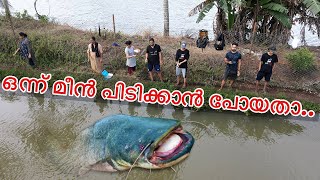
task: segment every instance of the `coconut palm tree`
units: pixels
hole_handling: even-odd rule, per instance
[[[12,31],[12,32],[15,37],[15,33],[12,19],[10,9],[11,6],[9,2],[7,1],[9,0],[0,0],[0,8],[3,8],[5,11],[5,16],[8,21],[9,21]]]
[[[164,36],[169,36],[169,5],[168,0],[164,0],[163,2],[164,18]]]

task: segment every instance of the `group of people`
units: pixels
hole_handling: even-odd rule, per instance
[[[153,70],[157,73],[159,78],[162,83],[163,79],[161,71],[161,65],[163,65],[163,58],[162,51],[160,45],[156,44],[154,39],[152,38],[150,39],[149,40],[149,44],[146,49],[145,59],[145,63],[147,63],[147,68],[151,81],[154,81],[153,74]],[[183,83],[183,87],[186,87],[187,83],[187,78],[186,80],[187,72],[187,61],[188,61],[190,57],[189,51],[190,50],[186,49],[187,44],[184,42],[181,43],[181,48],[177,50],[175,59],[176,63],[177,87],[180,83],[180,77],[181,73],[184,79]],[[131,75],[135,71],[136,67],[136,57],[135,52],[141,52],[136,50],[135,50],[133,46],[131,41],[126,41],[125,43],[126,45],[125,52],[127,60],[126,65],[128,68],[128,74]]]
[[[145,59],[145,63],[147,64],[147,68],[151,81],[154,81],[153,72],[156,72],[161,82],[163,82],[163,77],[161,71],[161,67],[163,64],[163,58],[162,51],[160,45],[156,44],[154,38],[149,39],[149,44],[146,48]],[[181,42],[181,48],[177,50],[175,61],[176,63],[177,87],[180,83],[180,75],[182,75],[184,79],[183,82],[183,87],[186,87],[187,83],[187,61],[189,60],[190,56],[189,50],[185,47],[187,46],[186,42]],[[88,57],[88,61],[90,61],[93,71],[100,73],[103,71],[102,62],[102,56],[103,52],[102,47],[96,40],[95,37],[91,37],[90,43],[87,50]],[[126,47],[124,51],[126,58],[126,65],[128,68],[128,74],[133,75],[136,70],[137,63],[136,54],[141,52],[140,50],[135,48],[132,44],[132,41],[129,40],[125,42]]]
[[[226,81],[230,79],[230,87],[232,87],[236,79],[240,76],[241,68],[241,61],[242,57],[240,52],[238,50],[238,43],[232,43],[230,51],[226,53],[224,60],[226,66],[225,70],[219,91],[221,91],[225,85]],[[256,93],[258,90],[259,84],[262,79],[265,78],[264,88],[263,89],[264,93],[266,93],[267,86],[270,81],[274,64],[278,62],[278,58],[275,53],[276,49],[275,47],[268,48],[268,52],[263,54],[260,60],[258,71],[256,78]],[[161,81],[163,81],[163,78],[161,74],[160,67],[163,63],[163,57],[161,51],[161,47],[155,43],[153,38],[149,39],[149,44],[146,49],[145,62],[148,63],[148,71],[151,79],[153,82],[153,77],[152,73],[153,69],[157,72]],[[187,87],[187,77],[188,61],[190,57],[190,53],[186,46],[187,46],[186,42],[181,42],[181,48],[176,51],[176,55],[175,59],[176,65],[176,71],[177,81],[176,86],[180,85],[180,77],[182,74],[183,80],[183,87]],[[136,67],[136,57],[134,48],[131,41],[127,41],[126,44],[125,52],[127,59],[128,73],[131,75],[135,71]]]
[[[221,84],[221,86],[219,90],[220,91],[222,90],[225,84],[228,79],[230,80],[230,86],[231,88],[234,82],[240,75],[241,65],[241,61],[242,57],[240,52],[237,51],[238,45],[237,43],[232,43],[231,45],[231,49],[230,51],[226,53],[224,60],[226,67]],[[258,68],[258,72],[256,76],[256,84],[255,91],[258,92],[259,84],[260,82],[264,77],[265,81],[263,91],[265,94],[267,91],[267,86],[271,79],[273,69],[275,65],[278,61],[278,57],[275,53],[276,49],[275,47],[269,47],[267,52],[262,55],[259,64]]]
[[[236,79],[240,76],[241,68],[241,62],[242,58],[241,54],[238,50],[238,43],[231,43],[231,50],[226,53],[224,60],[226,66],[225,70],[219,91],[223,89],[227,80],[230,80],[230,87],[232,87]],[[154,70],[158,75],[160,81],[163,82],[163,77],[161,71],[161,67],[163,64],[163,57],[160,45],[156,44],[154,38],[149,39],[149,44],[146,49],[145,58],[145,63],[147,63],[147,68],[151,81],[154,81],[153,72]],[[256,78],[256,91],[258,91],[259,83],[265,77],[265,81],[263,91],[266,92],[267,86],[270,81],[273,71],[274,66],[278,61],[278,57],[275,53],[276,49],[275,47],[270,47],[267,52],[262,55],[259,63],[258,72]],[[182,42],[180,48],[176,52],[175,61],[176,67],[175,67],[177,79],[176,86],[180,85],[180,77],[182,74],[183,80],[183,87],[187,87],[187,78],[188,62],[190,58],[190,52],[187,48],[187,42]],[[93,71],[100,74],[103,70],[103,50],[102,45],[97,42],[95,37],[91,37],[90,43],[87,50],[88,60],[91,64]],[[21,32],[19,33],[20,41],[19,48],[15,51],[14,56],[19,52],[21,57],[28,60],[30,66],[35,67],[35,56],[29,40],[27,34]],[[125,55],[127,60],[126,65],[128,68],[128,74],[131,75],[136,71],[136,53],[141,52],[133,47],[132,41],[126,41]]]

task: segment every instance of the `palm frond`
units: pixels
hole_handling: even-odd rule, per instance
[[[209,4],[215,2],[212,0],[206,0],[204,1],[191,10],[188,14],[189,17],[194,15],[198,13],[202,13],[201,12],[205,6]]]
[[[285,7],[283,5],[272,2],[267,4],[266,4],[262,6],[262,8],[270,10],[275,11],[282,13],[286,13],[286,14],[288,13],[288,9]]]
[[[246,2],[242,0],[233,0],[233,4],[237,6],[240,6]]]
[[[215,2],[213,2],[208,4],[204,7],[203,8],[199,14],[198,18],[196,22],[197,23],[199,23],[202,19],[203,21],[203,19],[206,15],[212,8],[215,4],[213,3]]]
[[[277,11],[274,11],[270,10],[266,12],[274,17],[285,26],[289,28],[293,27],[292,26],[292,22],[291,24],[290,18],[287,14],[281,13]]]
[[[218,3],[221,8],[224,12],[228,12],[229,11],[228,8],[228,0],[220,0]]]
[[[260,5],[264,5],[269,3],[270,2],[272,1],[270,0],[260,0],[258,1]]]
[[[320,1],[318,0],[303,0],[303,3],[306,7],[307,5],[308,10],[310,10],[310,12],[311,12],[315,15],[319,13],[320,13]]]

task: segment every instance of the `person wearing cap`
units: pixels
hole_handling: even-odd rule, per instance
[[[28,59],[29,63],[29,64],[33,69],[35,66],[35,62],[34,64],[35,58],[34,53],[32,48],[31,43],[28,38],[27,34],[23,33],[25,32],[20,32],[19,35],[20,42],[19,47],[15,52],[13,55],[15,56],[18,52],[20,52],[20,56],[25,59]]]
[[[268,47],[268,52],[263,54],[259,63],[259,67],[256,79],[256,92],[258,92],[258,88],[260,80],[264,77],[265,79],[264,87],[263,89],[264,93],[266,93],[266,89],[268,84],[270,81],[272,75],[272,71],[274,66],[274,64],[278,62],[278,57],[275,53],[276,49],[275,47],[270,47],[269,49]]]
[[[125,50],[126,58],[127,58],[126,65],[128,68],[128,74],[131,75],[132,75],[136,68],[136,57],[135,59],[136,55],[134,53],[134,46],[132,46],[132,40],[131,42],[130,40],[125,42],[126,46]]]
[[[235,43],[235,42],[231,44],[231,49],[226,55],[224,59],[224,63],[226,64],[226,67],[222,82],[221,81],[221,86],[219,90],[217,91],[221,91],[225,84],[228,79],[230,80],[230,86],[232,89],[232,85],[239,75],[240,77],[241,59],[242,57],[240,52],[237,51],[238,45],[238,43]]]
[[[161,81],[162,82],[163,82],[163,78],[161,73],[160,66],[161,65],[163,64],[162,52],[161,47],[157,44],[155,44],[155,42],[153,38],[152,38],[150,39],[149,40],[149,44],[146,49],[145,62],[148,63],[148,70],[151,81],[154,81],[152,72],[153,70],[154,69],[157,73]]]
[[[100,74],[102,71],[103,53],[102,46],[97,42],[95,37],[93,35],[90,40],[90,44],[88,46],[87,53],[88,57],[88,61],[91,63],[91,67],[93,71]]]
[[[186,79],[187,69],[187,63],[189,59],[190,55],[189,51],[190,50],[186,49],[186,43],[184,42],[181,43],[181,48],[177,50],[176,55],[175,62],[176,60],[176,71],[177,81],[176,85],[177,87],[180,83],[180,75],[182,74],[184,81],[183,88],[186,87],[187,83],[187,77]]]

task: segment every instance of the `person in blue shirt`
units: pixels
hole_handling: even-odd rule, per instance
[[[230,86],[231,88],[233,84],[237,77],[240,76],[241,60],[241,54],[237,51],[238,45],[238,43],[232,43],[231,45],[231,49],[226,55],[224,59],[225,64],[226,62],[226,67],[222,82],[219,90],[220,92],[223,88],[225,84],[228,79],[230,80]]]
[[[29,63],[29,64],[33,69],[35,66],[35,59],[34,52],[32,48],[31,43],[28,38],[27,34],[23,33],[25,32],[20,32],[19,35],[20,42],[19,47],[15,52],[13,55],[15,56],[18,52],[20,52],[20,56],[24,59],[28,59]]]

